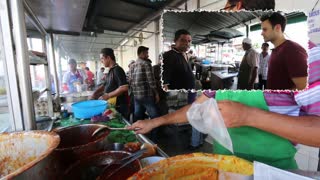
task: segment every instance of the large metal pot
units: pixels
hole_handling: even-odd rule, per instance
[[[101,165],[101,162],[105,161],[107,159],[119,160],[131,154],[125,151],[105,151],[90,156],[77,162],[67,169],[63,177],[63,179],[75,179],[80,180],[101,179],[114,170],[114,169],[119,166],[112,166],[112,165],[104,172],[102,171],[103,169],[107,164]],[[135,160],[135,161],[125,167],[113,175],[110,179],[126,179],[141,169],[141,165],[139,161],[140,160]]]
[[[56,171],[60,173],[62,172],[72,164],[78,160],[85,158],[90,155],[103,150],[104,144],[108,142],[106,136],[111,132],[107,130],[99,136],[92,138],[91,136],[94,131],[99,128],[105,126],[97,124],[84,124],[82,125],[73,126],[54,130],[60,137],[60,143],[58,147],[54,151],[53,155],[56,162]]]
[[[22,132],[4,133],[0,134],[0,178],[7,179],[46,179],[46,178],[50,172],[47,165],[49,164],[50,159],[48,155],[57,147],[60,141],[59,137],[56,133],[52,132],[40,131],[28,131],[26,132]]]

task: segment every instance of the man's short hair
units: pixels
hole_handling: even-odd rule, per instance
[[[141,53],[149,50],[150,49],[144,46],[139,46],[137,50],[137,54],[140,55]]]
[[[101,66],[100,70],[104,70],[106,68],[102,67]]]
[[[264,15],[260,18],[261,22],[267,21],[268,19],[271,24],[273,29],[277,24],[280,24],[282,32],[286,31],[285,30],[285,26],[286,28],[287,21],[286,17],[279,12],[271,12],[273,13],[268,13]]]
[[[109,48],[105,48],[101,49],[101,52],[100,52],[104,57],[109,56],[112,60],[116,61],[113,49]]]
[[[179,29],[181,30],[177,30],[175,33],[174,41],[177,41],[180,37],[182,35],[191,35],[190,32],[184,29]]]
[[[242,4],[242,8],[246,10],[274,10],[275,8],[275,0],[242,0]],[[228,1],[231,6],[235,6],[236,4],[237,3],[241,1],[241,0],[228,0]]]
[[[89,71],[89,67],[85,67],[85,70]]]
[[[262,46],[270,47],[269,46],[269,44],[265,42],[265,43],[262,44]]]

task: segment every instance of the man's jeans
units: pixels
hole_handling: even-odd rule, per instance
[[[203,134],[195,129],[193,126],[192,129],[191,143],[190,145],[194,147],[201,146],[199,145],[203,144]],[[195,101],[197,93],[189,92],[188,93],[188,104],[192,104]]]
[[[145,118],[145,112],[147,111],[148,114],[151,119],[158,117],[159,117],[159,113],[157,107],[155,103],[154,97],[143,97],[145,98],[137,99],[135,97],[134,102],[134,121],[140,120],[144,120]],[[151,131],[151,139],[153,142],[157,142],[157,128],[156,128]]]
[[[145,119],[145,112],[147,111],[148,114],[151,119],[158,117],[159,117],[159,113],[153,97],[143,97],[145,98],[137,99],[135,97],[134,102],[134,120],[141,120]]]
[[[191,143],[190,145],[194,147],[197,147],[203,144],[204,140],[203,138],[203,134],[195,129],[196,128],[192,127],[192,132]]]

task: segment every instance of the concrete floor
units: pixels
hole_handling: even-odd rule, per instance
[[[209,143],[205,141],[203,145],[199,148],[193,151],[192,151],[187,148],[190,143],[191,135],[191,126],[189,125],[178,126],[174,125],[169,125],[171,126],[166,126],[160,127],[157,136],[158,137],[157,142],[155,142],[162,150],[170,156],[172,156],[190,153],[197,152],[213,153],[212,152],[212,145]]]

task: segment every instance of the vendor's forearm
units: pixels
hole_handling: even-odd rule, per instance
[[[124,93],[128,91],[128,85],[124,85],[117,88],[117,89],[109,93],[108,92],[108,96],[109,98],[116,97],[117,97]]]
[[[100,86],[93,94],[92,96],[96,99],[103,94],[104,88],[104,86]]]
[[[188,122],[187,118],[186,113],[190,107],[192,105],[188,105],[176,111],[152,120],[155,124],[155,127],[160,127],[158,126],[173,124],[184,123]]]
[[[296,117],[269,112],[254,108],[251,112],[252,114],[248,116],[247,125],[255,127],[275,134],[288,139],[294,142],[311,146],[320,147],[320,117],[314,116],[300,116]]]

